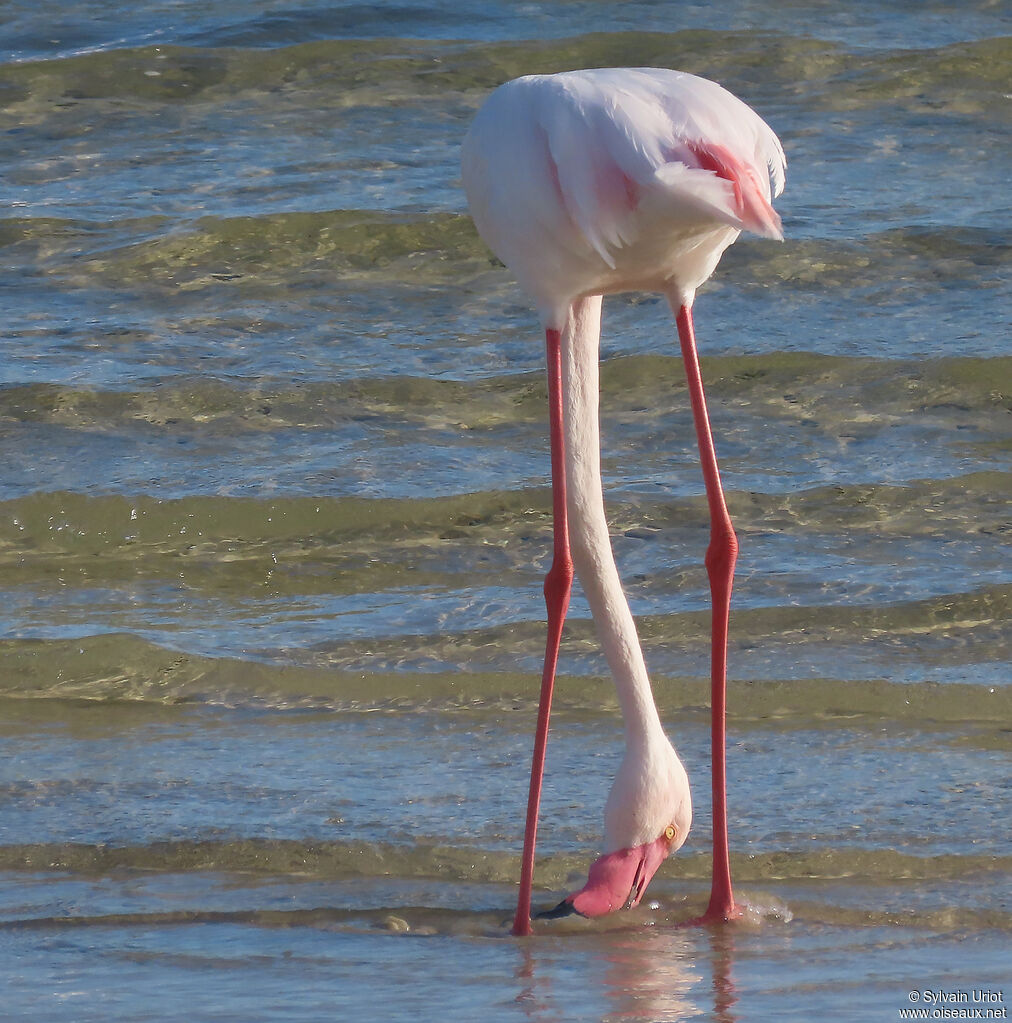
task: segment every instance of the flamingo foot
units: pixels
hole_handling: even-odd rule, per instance
[[[723,885],[719,877],[711,889],[709,902],[706,910],[701,916],[682,922],[679,927],[692,927],[696,926],[715,927],[742,919],[746,914],[748,906],[735,901],[732,893],[729,876]]]
[[[704,927],[718,927],[741,920],[745,914],[744,908],[733,903],[730,907],[714,909],[710,907],[700,916],[678,923],[677,928]]]

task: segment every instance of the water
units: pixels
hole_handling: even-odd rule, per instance
[[[0,13],[3,218],[0,222],[0,597],[0,957],[6,1018],[41,1020],[676,1020],[890,1019],[944,991],[1010,993],[1008,530],[1009,455],[1008,14],[994,3],[469,3],[18,3]],[[780,133],[789,159],[784,246],[741,238],[697,302],[697,328],[729,502],[742,543],[732,625],[729,758],[733,868],[748,917],[718,933],[678,927],[705,903],[708,874],[706,519],[683,379],[666,307],[648,295],[608,300],[602,388],[605,477],[615,549],[644,641],[662,714],[693,779],[696,819],[687,845],[654,879],[649,906],[599,922],[558,921],[527,942],[509,938],[543,629],[540,590],[550,539],[542,352],[530,306],[474,235],[458,183],[459,140],[480,100],[500,81],[524,72],[624,64],[674,66],[716,78],[753,104]],[[565,639],[534,896],[548,906],[578,878],[599,847],[602,803],[622,751],[616,700],[579,593]]]

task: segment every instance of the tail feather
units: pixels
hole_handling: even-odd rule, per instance
[[[696,167],[680,162],[666,163],[655,172],[656,179],[671,192],[675,192],[681,201],[689,201],[732,226],[770,239],[783,240],[781,218],[771,204],[769,176],[758,174],[755,168],[740,160],[728,149],[714,143],[693,141],[684,143]]]

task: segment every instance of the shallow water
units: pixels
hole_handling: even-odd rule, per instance
[[[6,5],[0,16],[2,360],[0,364],[0,963],[8,1018],[40,1020],[243,1019],[898,1019],[912,992],[991,991],[1008,998],[1009,882],[1009,399],[1008,82],[1010,18],[995,3],[622,3],[186,3]],[[602,377],[603,460],[614,546],[646,649],[663,718],[693,778],[696,818],[688,843],[651,884],[651,905],[601,922],[557,921],[528,942],[509,938],[543,634],[541,588],[551,538],[542,360],[534,313],[474,234],[458,183],[459,141],[481,99],[500,81],[525,72],[626,64],[676,66],[723,81],[771,121],[789,154],[783,246],[742,237],[697,301],[697,328],[728,500],[742,542],[733,613],[729,702],[732,864],[747,918],[717,933],[679,927],[705,903],[709,865],[706,518],[683,377],[665,304],[646,295],[606,303]],[[600,844],[601,808],[622,751],[616,699],[579,593],[567,625],[539,849],[536,904],[551,905],[585,870]]]

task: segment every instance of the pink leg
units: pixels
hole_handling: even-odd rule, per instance
[[[710,902],[701,922],[725,921],[739,915],[733,899],[729,859],[726,798],[726,738],[725,734],[727,645],[730,601],[738,545],[723,495],[698,361],[690,307],[683,305],[677,311],[676,320],[686,372],[711,521],[711,533],[705,561],[710,583],[712,610],[711,676],[713,839],[713,874]]]
[[[543,672],[530,782],[519,895],[512,933],[519,936],[531,934],[530,914],[536,835],[552,698],[563,625],[568,608],[573,576],[573,565],[569,546],[563,430],[563,415],[560,331],[550,329],[545,332],[547,352],[554,539],[553,561],[544,583],[548,623],[548,634]]]

